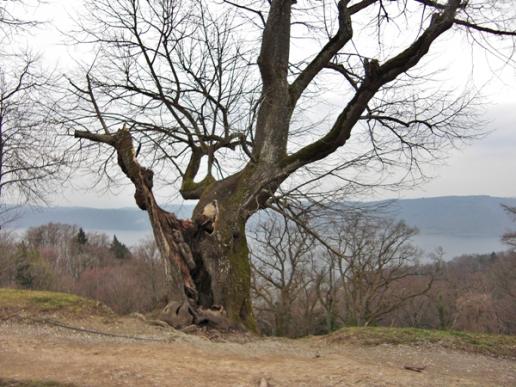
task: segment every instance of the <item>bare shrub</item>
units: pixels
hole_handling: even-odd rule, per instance
[[[496,311],[496,303],[491,294],[485,293],[470,292],[462,295],[457,299],[457,315],[452,328],[454,329],[481,332],[498,333],[503,330],[503,324],[498,317]]]
[[[0,286],[4,287],[11,286],[14,284],[16,272],[16,244],[14,236],[10,233],[2,230],[0,232]]]
[[[136,260],[126,263],[101,267],[95,267],[85,270],[76,284],[74,289],[77,294],[98,300],[104,303],[117,312],[123,314],[134,312],[147,312],[162,306],[166,303],[164,296],[167,292],[163,281],[159,282],[159,276],[150,280],[149,275],[153,277],[156,273],[148,263],[141,260]]]

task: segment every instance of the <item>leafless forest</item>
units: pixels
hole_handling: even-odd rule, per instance
[[[488,255],[462,256],[447,262],[440,260],[438,251],[425,264],[417,263],[422,254],[409,241],[415,231],[404,224],[372,218],[362,214],[354,214],[342,228],[337,227],[333,237],[323,239],[313,231],[309,232],[293,223],[272,216],[260,223],[252,233],[253,305],[260,330],[263,334],[294,337],[327,333],[344,326],[387,326],[461,330],[493,333],[516,334],[516,252],[514,248],[514,233],[503,236],[509,247],[507,251]],[[129,249],[115,238],[103,234],[85,233],[75,225],[49,224],[28,230],[20,242],[3,232],[0,242],[0,287],[12,287],[69,292],[99,300],[119,313],[150,312],[163,308],[167,303],[166,277],[163,262],[153,241],[149,240]]]

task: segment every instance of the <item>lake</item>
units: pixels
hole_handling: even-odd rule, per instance
[[[466,254],[489,254],[493,252],[502,251],[506,249],[498,237],[463,237],[440,235],[441,234],[428,235],[420,234],[412,238],[413,244],[424,250],[426,256],[440,246],[444,249],[445,254],[444,259],[449,260],[454,257]],[[111,239],[115,234],[120,241],[128,246],[134,246],[146,238],[151,238],[152,234],[150,230],[134,231],[110,229],[106,230],[100,229],[85,229],[86,232],[95,232],[107,234]],[[14,230],[18,235],[22,235],[26,229],[16,229]]]

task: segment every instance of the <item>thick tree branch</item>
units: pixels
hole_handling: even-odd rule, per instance
[[[442,4],[436,1],[432,0],[414,0],[417,2],[424,5],[425,6],[434,8],[439,9],[441,10],[446,9],[447,5],[446,4]]]
[[[363,0],[349,7],[349,11],[350,15],[352,15],[359,12],[365,8],[379,1],[380,0]]]
[[[74,133],[74,138],[85,139],[99,143],[104,143],[113,146],[115,142],[115,138],[113,135],[109,134],[103,134],[95,133],[87,131],[76,130]]]
[[[279,82],[285,82],[288,74],[290,44],[291,0],[272,0],[271,6],[265,29],[263,33],[261,49],[258,62],[265,90],[269,88],[273,84]]]
[[[253,158],[260,160],[268,164],[272,164],[285,157],[288,138],[288,129],[292,112],[289,93],[289,85],[287,81],[289,61],[291,18],[291,0],[272,0],[269,14],[263,34],[260,54],[258,60],[259,67],[263,84],[261,102],[257,118],[255,144],[253,151]]]
[[[195,299],[197,292],[190,271],[196,266],[190,250],[186,245],[183,234],[183,223],[177,219],[175,215],[160,208],[156,201],[152,191],[153,185],[153,171],[140,165],[136,158],[132,138],[129,130],[124,127],[113,134],[101,134],[77,130],[74,134],[75,138],[85,139],[96,142],[110,145],[116,150],[118,158],[118,164],[126,176],[131,180],[135,187],[135,199],[139,208],[148,212],[156,242],[162,255],[172,266],[169,274],[175,289],[175,296],[179,299],[185,299],[185,294]],[[180,273],[181,277],[176,276]]]
[[[347,105],[337,119],[329,132],[323,137],[286,158],[283,163],[283,167],[289,171],[293,171],[304,165],[324,158],[346,143],[350,136],[353,128],[366,108],[369,101],[381,87],[416,65],[428,51],[431,45],[439,36],[452,27],[456,11],[461,5],[460,0],[450,0],[448,8],[441,13],[433,14],[430,24],[417,40],[406,49],[380,66],[376,60],[364,63],[366,76],[353,98]]]
[[[187,200],[198,200],[205,189],[216,181],[210,173],[200,182],[195,182],[194,180],[199,171],[202,158],[205,155],[200,148],[192,149],[189,163],[183,176],[182,177],[182,184],[180,190],[182,197]]]

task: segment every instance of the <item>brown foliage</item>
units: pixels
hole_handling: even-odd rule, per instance
[[[165,273],[161,259],[153,242],[142,242],[134,248],[131,258],[120,262],[110,248],[110,243],[107,235],[88,233],[87,244],[79,245],[76,238],[79,228],[75,226],[56,224],[49,224],[28,230],[21,243],[4,232],[0,233],[0,286],[23,286],[35,289],[65,291],[96,299],[103,302],[119,313],[128,313],[136,311],[146,312],[166,304],[166,294]]]
[[[168,303],[165,270],[157,248],[152,241],[146,241],[131,249],[132,258],[122,261],[114,258],[110,250],[110,238],[105,235],[87,233],[88,242],[80,248],[76,244],[77,227],[53,224],[29,230],[21,243],[3,230],[0,234],[0,287],[20,286],[20,274],[30,281],[30,288],[72,292],[102,301],[119,313],[146,312],[163,307]],[[396,281],[391,281],[387,288],[379,287],[369,300],[368,311],[375,311],[377,317],[369,323],[375,325],[448,329],[510,334],[516,334],[516,251],[502,253],[459,257],[451,261],[420,265],[410,261],[400,267]],[[253,297],[258,322],[263,333],[273,335],[299,336],[325,333],[350,322],[352,304],[350,297],[357,295],[358,287],[350,289],[347,276],[352,272],[341,266],[343,277],[340,273],[339,265],[361,262],[371,269],[360,274],[366,282],[374,280],[371,261],[350,261],[351,254],[345,254],[347,261],[340,263],[311,238],[292,225],[285,230],[283,220],[266,224],[261,231],[269,238],[253,249],[254,262]],[[393,266],[385,266],[377,274],[379,279],[392,274]],[[431,289],[423,293],[430,277],[434,278]],[[22,261],[28,266],[19,266]]]

